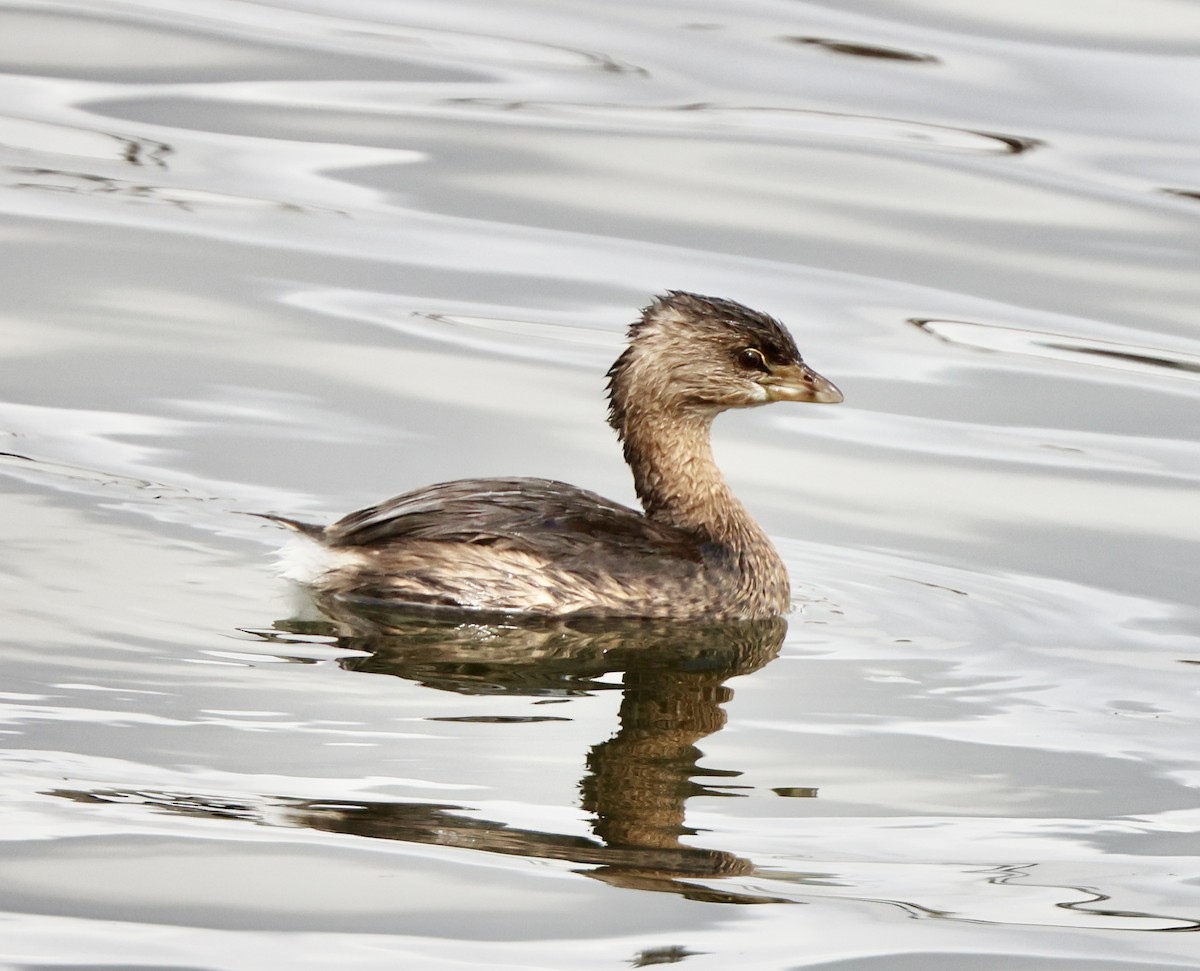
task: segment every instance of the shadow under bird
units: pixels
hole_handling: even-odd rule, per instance
[[[790,334],[776,319],[729,300],[671,290],[651,303],[628,331],[628,345],[609,371],[609,422],[619,435],[644,514],[567,483],[538,478],[465,479],[424,487],[351,514],[326,527],[266,514],[315,545],[320,557],[296,561],[283,574],[308,585],[318,602],[356,600],[395,605],[502,613],[694,619],[755,619],[780,615],[789,609],[790,588],[786,568],[770,540],[732,491],[715,463],[710,442],[711,423],[720,412],[780,401],[834,403],[844,400],[838,388],[805,364]]]

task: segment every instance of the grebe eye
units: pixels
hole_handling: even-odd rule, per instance
[[[753,369],[761,371],[765,373],[770,373],[770,369],[762,352],[756,348],[746,348],[740,354],[738,358],[738,363],[743,367],[747,369]]]

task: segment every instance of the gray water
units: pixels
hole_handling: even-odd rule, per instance
[[[1061,971],[1195,968],[1200,917],[1200,611],[1196,610],[1200,404],[1200,7],[1180,0],[598,3],[161,0],[30,1],[0,7],[0,193],[5,251],[0,350],[3,625],[0,694],[0,952],[5,968],[613,968]],[[603,374],[638,308],[667,287],[738,299],[786,320],[807,358],[846,392],[839,408],[771,407],[717,422],[718,458],[788,560],[797,604],[785,630],[534,630],[415,626],[386,632],[298,621],[270,562],[279,530],[240,512],[269,510],[320,519],[438,479],[496,474],[559,477],[631,503],[631,485],[604,417]]]

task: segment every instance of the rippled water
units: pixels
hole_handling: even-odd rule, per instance
[[[1196,607],[1200,404],[1200,10],[1174,0],[675,3],[292,2],[278,6],[219,0],[30,2],[0,8],[0,192],[7,255],[0,347],[5,616],[0,694],[0,954],[8,967],[285,968],[825,968],[838,971],[1119,971],[1194,966],[1200,913],[1200,610]],[[458,627],[378,618],[340,627],[297,621],[269,561],[279,533],[243,510],[324,516],[441,478],[515,473],[563,478],[629,502],[632,489],[603,416],[602,375],[637,308],[667,286],[727,296],[779,315],[848,400],[837,409],[774,408],[721,419],[717,454],[790,563],[798,606],[785,628]]]

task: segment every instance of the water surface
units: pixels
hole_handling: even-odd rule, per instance
[[[11,968],[619,968],[667,962],[700,968],[1040,971],[1193,967],[1200,913],[1198,558],[1200,138],[1200,13],[1172,0],[1078,4],[905,2],[613,3],[38,2],[0,6],[0,194],[8,267],[0,332],[0,506],[4,535],[0,953]],[[415,624],[375,615],[300,622],[269,561],[278,531],[241,513],[266,509],[320,519],[437,479],[495,474],[549,475],[632,502],[631,486],[604,418],[603,375],[637,309],[668,286],[731,297],[779,316],[848,400],[837,409],[773,408],[721,419],[717,455],[790,564],[797,607],[786,623],[737,629]]]

